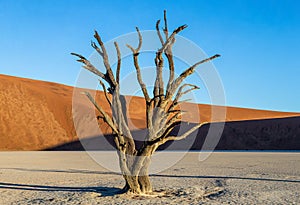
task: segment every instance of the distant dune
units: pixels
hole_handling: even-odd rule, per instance
[[[79,149],[77,134],[74,127],[72,113],[72,105],[73,87],[59,84],[9,76],[4,75],[0,75],[0,150],[32,150],[57,149],[62,150]],[[220,142],[216,148],[221,149],[265,149],[271,149],[274,142],[274,149],[300,149],[300,113],[279,112],[240,108],[231,107],[227,107],[226,122],[225,129]],[[137,97],[133,97],[130,102],[129,107],[130,116],[132,123],[131,127],[135,127],[141,129],[145,127],[144,112],[144,102],[143,98]],[[224,120],[218,116],[212,120],[211,113],[212,105],[199,104],[200,117],[201,121],[217,123]],[[200,129],[199,136],[192,148],[197,150],[203,142],[200,142],[205,132],[205,127]],[[189,110],[191,114],[184,120],[195,124],[197,116],[193,116],[193,110]],[[82,116],[81,121],[75,122],[80,123],[85,126],[89,124],[90,117]],[[104,96],[102,92],[98,92],[97,99],[104,103]],[[84,107],[88,102],[84,95],[79,99]],[[103,123],[101,127],[105,134],[109,134],[109,131]],[[109,112],[108,106],[103,103],[106,110]],[[223,109],[225,108],[216,106],[215,108]],[[178,145],[178,150],[182,146]]]

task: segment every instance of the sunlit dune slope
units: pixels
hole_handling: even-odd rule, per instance
[[[74,127],[72,112],[72,105],[73,87],[59,84],[9,76],[4,75],[0,75],[0,150],[40,150],[77,140],[77,134]],[[262,119],[281,118],[295,116],[300,116],[300,113],[293,113],[269,111],[239,108],[227,107],[226,118],[216,115],[212,118],[211,112],[212,106],[201,104],[197,106],[190,104],[184,105],[189,112],[184,120],[192,122],[199,122],[199,112],[201,121],[216,122],[225,120],[230,121],[253,120]],[[144,99],[139,97],[127,97],[129,108],[130,125],[132,129],[141,128],[145,127],[144,112]],[[88,129],[89,122],[96,116],[86,115],[81,115],[75,123],[76,125],[80,124],[83,129]],[[98,92],[97,99],[104,107],[107,112],[110,112],[102,92]],[[89,102],[85,96],[81,95],[77,100],[82,107],[88,106]],[[104,134],[110,131],[102,122],[101,127]],[[217,111],[225,108],[216,106],[214,110]],[[77,109],[73,113],[77,115]]]

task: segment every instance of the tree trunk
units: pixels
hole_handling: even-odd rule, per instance
[[[141,191],[144,193],[151,193],[152,191],[152,187],[151,182],[149,176],[149,172],[148,172],[150,164],[151,158],[150,160],[150,156],[146,158],[142,167],[140,171],[139,178],[138,176],[138,181],[140,185]]]
[[[150,158],[149,156],[145,156],[143,162],[143,163],[138,166],[134,166],[131,162],[127,163],[123,160],[120,160],[120,167],[124,178],[126,183],[123,189],[124,192],[129,193],[140,195],[146,194],[150,194],[152,191],[152,187],[151,182],[149,177],[149,173],[148,171],[150,163]],[[138,157],[140,156],[136,156],[134,157]]]

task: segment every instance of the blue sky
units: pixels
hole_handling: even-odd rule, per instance
[[[95,1],[89,0],[85,1],[67,0],[56,1],[50,0],[16,0],[12,1],[0,0],[0,73],[10,75],[56,82],[71,85],[75,84],[80,66],[69,53],[77,52],[89,57],[93,50],[90,45],[94,29],[98,30],[104,41],[108,41],[118,36],[134,31],[136,25],[142,30],[154,29],[156,19],[161,19],[164,8],[168,11],[169,28],[174,28],[185,23],[189,26],[181,35],[191,40],[201,47],[209,56],[218,53],[223,57],[214,62],[223,82],[226,94],[227,105],[234,106],[285,111],[295,111],[300,112],[300,87],[299,83],[300,67],[300,2],[288,0],[276,1],[271,0],[191,1]]]

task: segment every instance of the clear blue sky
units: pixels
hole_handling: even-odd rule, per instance
[[[0,0],[0,73],[10,75],[56,82],[70,85],[74,85],[78,73],[79,65],[69,53],[75,51],[87,56],[93,51],[89,44],[93,34],[93,30],[97,29],[105,42],[120,35],[134,31],[135,25],[146,30],[153,29],[157,19],[162,18],[163,9],[168,10],[169,27],[174,28],[182,24],[188,24],[189,28],[180,34],[195,42],[209,55],[217,53],[221,54],[222,58],[215,61],[214,63],[222,78],[226,93],[227,105],[234,106],[300,112],[300,60],[300,1],[282,0],[244,0],[180,1],[112,1],[88,0],[84,1],[68,0],[16,0],[12,1]]]

